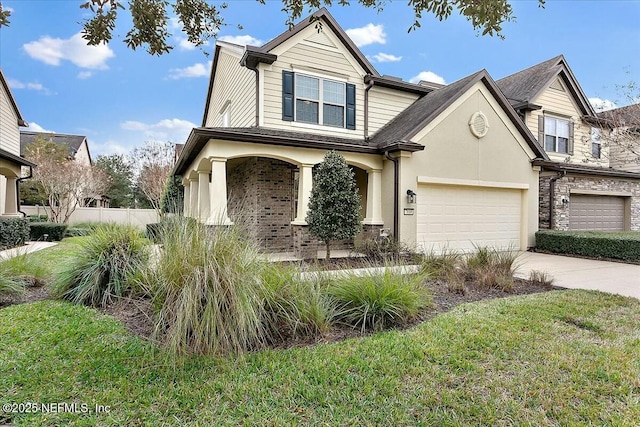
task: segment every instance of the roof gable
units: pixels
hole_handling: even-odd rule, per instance
[[[568,90],[577,106],[578,106],[583,115],[590,116],[595,116],[595,111],[589,102],[563,55],[560,55],[498,80],[496,82],[498,86],[507,98],[514,104],[529,103],[533,103],[545,90],[560,80]]]
[[[517,129],[529,146],[537,156],[544,159],[549,158],[539,145],[534,137],[517,115],[517,114],[486,70],[481,70],[440,89],[434,91],[420,98],[386,125],[373,136],[370,142],[380,148],[401,142],[408,142],[459,98],[471,89],[477,82],[482,82],[492,95]]]
[[[89,153],[88,148],[88,144],[86,144],[86,136],[78,135],[72,135],[52,133],[21,131],[20,134],[20,149],[21,155],[25,156],[26,147],[35,141],[39,137],[43,138],[58,145],[66,144],[70,154],[75,155],[78,151],[84,142],[87,146],[87,152]]]
[[[10,103],[11,104],[16,115],[18,119],[18,126],[26,127],[29,124],[23,118],[13,95],[11,91],[7,81],[1,68],[0,69],[0,83],[4,89],[5,93],[6,93]]]

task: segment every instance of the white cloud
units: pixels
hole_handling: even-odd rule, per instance
[[[588,100],[597,112],[615,109],[616,108],[618,107],[615,102],[607,99],[603,99],[596,97],[590,97]]]
[[[78,73],[77,78],[80,79],[86,79],[92,76],[93,74],[93,72],[89,71],[82,71]]]
[[[401,61],[402,57],[401,56],[397,56],[380,52],[372,57],[374,61],[382,63],[387,62],[396,62]]]
[[[446,84],[445,79],[437,74],[431,71],[422,71],[417,75],[411,78],[410,82],[414,83],[418,83],[421,81],[426,81],[435,83],[440,84]]]
[[[50,65],[59,66],[62,61],[66,60],[81,68],[92,69],[108,69],[107,60],[115,56],[114,52],[106,45],[102,44],[97,46],[88,46],[87,41],[83,39],[80,32],[67,39],[53,38],[48,36],[44,36],[37,40],[24,44],[23,47],[29,56]]]
[[[28,127],[25,130],[33,132],[56,133],[54,131],[50,130],[48,130],[44,128],[35,122],[30,122]]]
[[[201,45],[197,46],[189,41],[187,38],[178,36],[176,39],[178,48],[182,50],[185,50],[189,51],[194,50],[199,47],[208,46],[209,42],[207,41]]]
[[[150,124],[137,121],[126,121],[121,124],[121,128],[128,131],[143,132],[145,136],[148,140],[165,141],[172,141],[180,143],[185,141],[192,129],[198,125],[186,120],[174,118],[172,119],[164,119],[154,124]]]
[[[13,89],[26,89],[31,90],[40,91],[46,94],[50,94],[51,93],[49,89],[45,87],[40,83],[35,82],[31,82],[25,83],[18,80],[12,79],[8,79],[9,86]]]
[[[204,77],[208,76],[211,68],[212,63],[210,60],[207,64],[199,63],[184,68],[170,69],[169,72],[169,78],[174,79],[191,78]]]
[[[94,160],[100,155],[123,154],[129,153],[130,149],[120,142],[112,139],[109,139],[103,143],[98,143],[93,140],[90,144],[91,153]]]
[[[3,7],[3,10],[12,13],[14,12],[14,9],[10,7]]]
[[[370,23],[365,26],[360,28],[347,29],[346,33],[358,47],[360,47],[375,43],[382,44],[386,44],[386,33],[384,32],[382,24],[376,25]]]
[[[237,36],[225,36],[219,37],[219,40],[227,42],[234,44],[245,46],[246,45],[261,46],[263,43],[263,41],[252,36],[248,35],[239,35]]]

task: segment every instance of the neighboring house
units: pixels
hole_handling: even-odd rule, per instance
[[[363,235],[376,236],[388,230],[401,241],[425,250],[473,250],[473,244],[522,249],[532,246],[538,226],[538,182],[540,166],[533,166],[531,161],[550,161],[485,69],[444,87],[433,84],[413,84],[379,74],[325,9],[321,10],[264,45],[244,47],[217,41],[202,126],[192,130],[174,168],[174,174],[182,176],[185,189],[185,214],[216,226],[241,221],[252,229],[256,237],[271,251],[294,252],[301,257],[315,256],[318,242],[309,235],[306,220],[314,167],[328,150],[338,150],[352,167],[362,200]]]
[[[615,151],[609,152],[609,144],[603,144],[599,136],[607,130],[602,128],[602,122],[590,104],[563,56],[558,56],[499,80],[497,84],[546,152],[549,159],[534,161],[534,165],[540,167],[540,227],[562,230],[603,230],[612,231],[631,230],[640,231],[640,174],[612,168],[619,165],[613,158]]]
[[[21,114],[3,73],[0,68],[0,217],[21,217],[18,187],[22,176],[21,170],[23,166],[31,168],[34,164],[20,157],[20,126],[28,126]]]
[[[86,166],[93,166],[93,160],[90,153],[87,137],[82,135],[73,135],[44,132],[20,131],[20,151],[22,156],[26,156],[26,149],[28,145],[33,143],[38,139],[42,139],[46,141],[52,142],[58,145],[64,145],[68,148],[69,155],[76,163]],[[109,198],[103,195],[91,198],[90,204],[96,207],[109,207]]]
[[[604,120],[605,129],[599,137],[604,143],[609,145],[610,155],[610,165],[614,168],[640,173],[640,103],[598,113],[598,117]]]

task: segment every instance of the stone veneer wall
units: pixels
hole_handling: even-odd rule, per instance
[[[553,229],[560,230],[569,230],[569,204],[562,204],[562,198],[565,197],[571,200],[571,190],[583,190],[602,191],[604,196],[608,192],[625,192],[631,194],[630,213],[631,231],[640,231],[640,180],[627,180],[619,178],[598,177],[581,175],[568,175],[556,180],[553,206],[554,210]],[[541,176],[539,180],[540,201],[539,222],[541,229],[549,228],[549,192],[550,180],[554,176]]]
[[[272,252],[288,252],[293,250],[293,237],[290,223],[293,217],[293,173],[294,165],[275,159],[252,157],[228,171],[228,188],[229,196],[228,209],[231,220],[235,222],[242,222],[262,247],[267,248]]]

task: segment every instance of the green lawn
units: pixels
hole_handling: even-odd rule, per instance
[[[13,415],[0,414],[0,423],[9,421],[17,425],[129,425],[169,426],[184,425],[432,425],[443,426],[492,425],[594,425],[633,426],[640,420],[640,304],[638,300],[584,291],[558,291],[463,305],[413,329],[383,333],[364,338],[306,348],[267,351],[246,355],[243,359],[193,358],[176,365],[160,350],[126,333],[121,324],[88,308],[50,301],[14,306],[0,310],[0,403],[39,402],[68,402],[109,405],[110,413]]]

